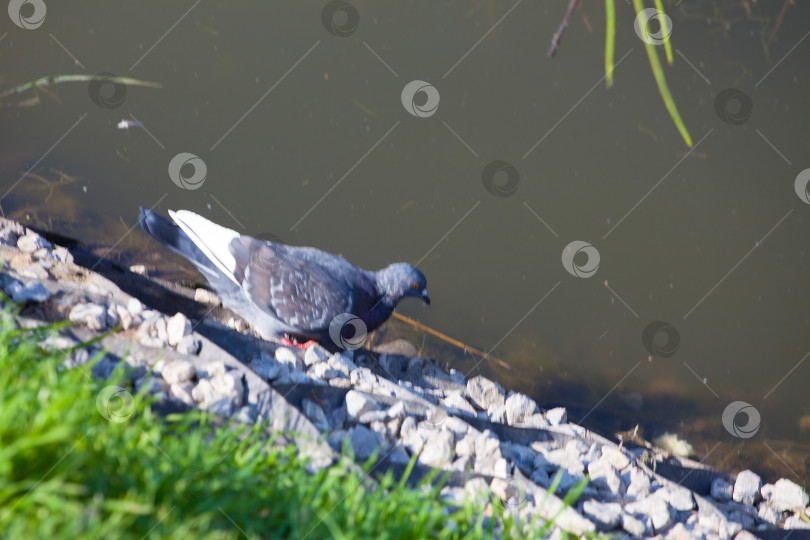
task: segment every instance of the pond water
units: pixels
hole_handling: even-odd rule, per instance
[[[810,208],[807,187],[810,147],[809,4],[776,2],[664,3],[671,20],[672,66],[664,60],[664,46],[655,45],[670,91],[694,144],[687,146],[664,106],[628,2],[617,2],[614,85],[605,88],[605,3],[586,1],[574,10],[555,59],[545,56],[568,2],[220,2],[90,2],[67,5],[46,0],[24,4],[21,15],[0,25],[1,90],[54,74],[100,75],[91,81],[55,84],[1,99],[0,203],[6,216],[77,239],[129,264],[146,261],[168,276],[165,253],[134,227],[139,207],[193,210],[240,232],[338,252],[363,268],[378,268],[395,261],[416,262],[428,277],[432,306],[403,301],[398,312],[506,362],[508,369],[394,322],[392,329],[464,372],[485,373],[547,405],[566,404],[572,420],[607,434],[639,425],[648,440],[670,431],[692,442],[698,458],[727,469],[746,468],[807,483],[810,434],[810,331]],[[102,73],[160,83],[161,88],[106,82]],[[653,18],[650,41],[662,32]]]

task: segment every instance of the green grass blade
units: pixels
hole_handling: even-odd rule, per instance
[[[661,30],[662,35],[669,36],[672,30],[669,24],[670,20],[666,17],[660,17],[659,21],[661,25]],[[668,65],[672,65],[674,61],[671,43],[671,39],[666,39],[664,46]],[[656,9],[661,13],[664,14],[662,0],[654,0]]]
[[[667,109],[680,134],[688,146],[692,147],[692,140],[684,123],[679,113],[676,105],[666,83],[665,76],[656,51],[656,46],[645,41],[645,49],[660,93]],[[642,0],[633,0],[633,5],[637,14],[644,10]]]
[[[615,48],[615,5],[614,0],[605,0],[606,18],[606,33],[605,56],[605,64],[606,84],[607,88],[611,88],[613,84],[614,58]]]

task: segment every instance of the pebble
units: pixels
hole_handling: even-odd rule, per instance
[[[264,354],[262,354],[257,357],[253,358],[248,364],[251,370],[264,380],[274,380],[280,376],[282,369],[282,365],[276,360]]]
[[[174,399],[190,406],[194,406],[194,400],[192,394],[193,388],[191,384],[185,383],[173,384],[170,387],[170,396]]]
[[[322,346],[315,344],[308,347],[304,355],[304,362],[306,366],[311,366],[318,363],[326,361],[330,354]]]
[[[482,376],[476,376],[468,381],[466,386],[467,392],[470,398],[475,405],[482,410],[487,411],[493,406],[504,405],[504,391],[502,387],[496,383]]]
[[[790,480],[782,478],[775,483],[767,501],[778,511],[802,511],[808,504],[808,495],[803,488]]]
[[[374,432],[362,425],[356,425],[350,431],[350,441],[356,458],[363,461],[368,459],[381,444]]]
[[[668,505],[663,499],[653,496],[649,496],[645,498],[628,504],[623,509],[628,513],[642,518],[647,516],[651,521],[652,525],[655,530],[661,530],[672,524],[672,517]]]
[[[346,377],[343,373],[331,367],[325,362],[320,362],[315,364],[308,370],[308,374],[312,377],[317,379],[328,380],[340,377]]]
[[[160,368],[160,372],[164,380],[169,384],[183,383],[192,379],[196,373],[195,367],[190,361],[179,359],[163,363]]]
[[[185,336],[191,333],[192,329],[191,321],[182,313],[178,312],[170,318],[167,323],[167,340],[170,346],[176,347]]]
[[[420,463],[431,467],[438,468],[450,463],[453,457],[453,451],[455,444],[454,436],[449,431],[437,431],[431,436],[424,445],[418,459]]]
[[[282,346],[276,349],[275,354],[275,358],[279,363],[287,365],[294,370],[304,370],[304,362],[291,348]]]
[[[331,428],[329,423],[322,407],[310,399],[304,398],[302,401],[302,408],[305,416],[312,422],[315,427],[321,431],[325,431]]]
[[[622,509],[620,503],[605,503],[592,500],[588,500],[583,503],[583,514],[590,519],[603,531],[609,531],[615,528],[621,522],[622,514]]]
[[[176,346],[177,351],[182,354],[194,356],[198,355],[201,351],[203,344],[201,339],[196,338],[191,334],[184,336]]]
[[[20,237],[17,241],[17,248],[26,253],[32,253],[42,248],[51,249],[52,244],[33,231],[29,231],[28,233]]]
[[[70,321],[80,324],[85,324],[90,330],[99,331],[106,329],[106,310],[103,306],[96,304],[89,303],[87,304],[78,304],[73,307],[69,314]]]
[[[345,396],[348,418],[353,421],[357,421],[360,416],[365,413],[371,411],[376,410],[378,406],[377,402],[368,396],[360,392],[351,389]]]
[[[52,295],[45,286],[38,282],[32,282],[24,284],[14,279],[6,288],[6,291],[14,302],[22,303],[31,301],[36,302],[46,302]]]
[[[506,420],[509,425],[514,425],[523,421],[526,417],[530,416],[536,412],[537,408],[536,402],[527,396],[521,393],[514,393],[505,401],[506,415]]]
[[[476,412],[474,408],[462,395],[460,391],[452,391],[448,393],[446,397],[439,402],[445,406],[469,413],[474,416]]]
[[[722,478],[716,478],[712,481],[710,494],[712,498],[720,502],[725,502],[732,499],[733,491],[734,486]]]
[[[353,370],[357,370],[357,365],[343,353],[336,353],[327,359],[327,363],[330,367],[339,371],[348,378]]]
[[[549,424],[553,426],[556,426],[567,423],[567,412],[566,408],[562,407],[558,407],[550,410],[546,412],[545,417]]]
[[[751,506],[755,504],[760,498],[760,489],[762,485],[761,478],[756,474],[749,470],[744,470],[737,475],[734,486],[732,497],[734,501]]]

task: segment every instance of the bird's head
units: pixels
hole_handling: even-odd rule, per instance
[[[401,299],[405,297],[412,297],[421,298],[426,304],[430,305],[430,299],[427,292],[426,285],[426,278],[418,269],[407,263],[395,263],[381,270],[377,274],[377,280],[379,289],[391,300],[394,305]]]

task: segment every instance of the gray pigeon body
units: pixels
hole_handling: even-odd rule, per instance
[[[224,304],[249,322],[266,338],[280,339],[289,336],[315,340],[334,350],[334,345],[343,346],[353,338],[337,334],[347,322],[358,332],[357,319],[363,320],[366,331],[371,332],[387,320],[400,300],[405,297],[417,297],[429,304],[425,277],[418,269],[406,263],[395,263],[375,272],[358,268],[343,258],[312,247],[294,247],[253,238],[218,225],[190,211],[169,212],[174,223],[142,207],[139,220],[143,229],[159,241],[194,264],[221,298]]]

